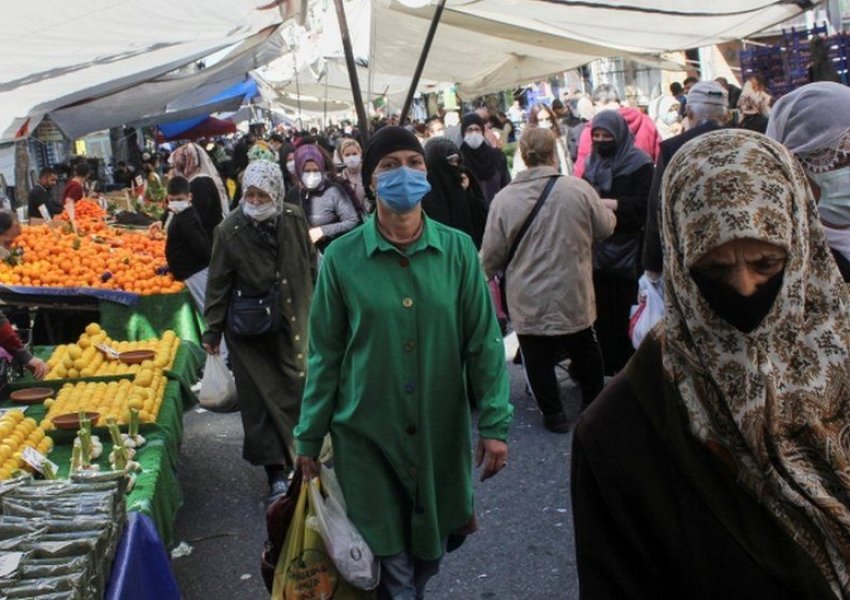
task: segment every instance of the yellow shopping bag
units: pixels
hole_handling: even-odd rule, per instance
[[[306,525],[307,520],[315,514],[308,500],[308,485],[302,485],[293,517],[287,532],[282,552],[275,569],[271,600],[372,600],[376,597],[373,592],[366,592],[353,587],[340,576],[325,549],[324,543],[318,532]]]

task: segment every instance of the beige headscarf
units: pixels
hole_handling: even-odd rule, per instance
[[[815,204],[801,167],[785,148],[761,134],[739,130],[725,130],[705,134],[685,145],[668,165],[663,183],[666,314],[664,322],[663,370],[680,392],[692,434],[709,447],[722,447],[733,457],[739,483],[753,495],[812,558],[839,597],[850,598],[850,340],[850,299],[828,250]],[[706,252],[732,239],[760,239],[786,249],[787,257],[782,286],[769,313],[754,331],[745,335],[713,313],[688,271]]]
[[[198,144],[190,142],[179,147],[170,155],[169,162],[174,168],[176,174],[185,178],[190,182],[198,177],[210,177],[214,182],[219,194],[223,217],[229,213],[229,203],[228,196],[221,178],[214,164],[204,149]]]

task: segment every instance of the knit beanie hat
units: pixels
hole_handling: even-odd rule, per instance
[[[365,151],[362,164],[362,180],[367,194],[372,197],[370,187],[373,174],[380,160],[387,155],[398,150],[408,150],[417,152],[424,155],[424,149],[414,134],[399,126],[385,126],[378,130],[371,139]]]
[[[461,133],[463,134],[469,126],[474,125],[478,125],[481,129],[483,134],[485,127],[485,123],[483,119],[479,114],[473,112],[467,114],[463,116],[461,123]]]

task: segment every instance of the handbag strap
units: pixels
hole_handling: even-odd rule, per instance
[[[515,237],[509,250],[504,269],[507,270],[507,267],[514,257],[517,251],[519,244],[527,232],[543,205],[560,175],[552,175],[549,179],[541,195],[536,202],[534,206]]]

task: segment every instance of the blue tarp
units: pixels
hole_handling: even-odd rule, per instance
[[[245,99],[251,99],[259,93],[256,82],[249,78],[244,81],[237,84],[221,92],[213,97],[200,102],[199,105],[209,104],[237,97],[242,97]],[[210,115],[206,114],[201,116],[163,124],[158,126],[163,136],[167,139],[173,138],[178,135],[195,127],[207,119]]]
[[[24,295],[55,296],[55,297],[78,296],[87,296],[120,304],[127,306],[133,306],[139,302],[140,296],[135,293],[94,288],[80,287],[44,287],[9,285],[0,285],[0,293],[7,292]]]

